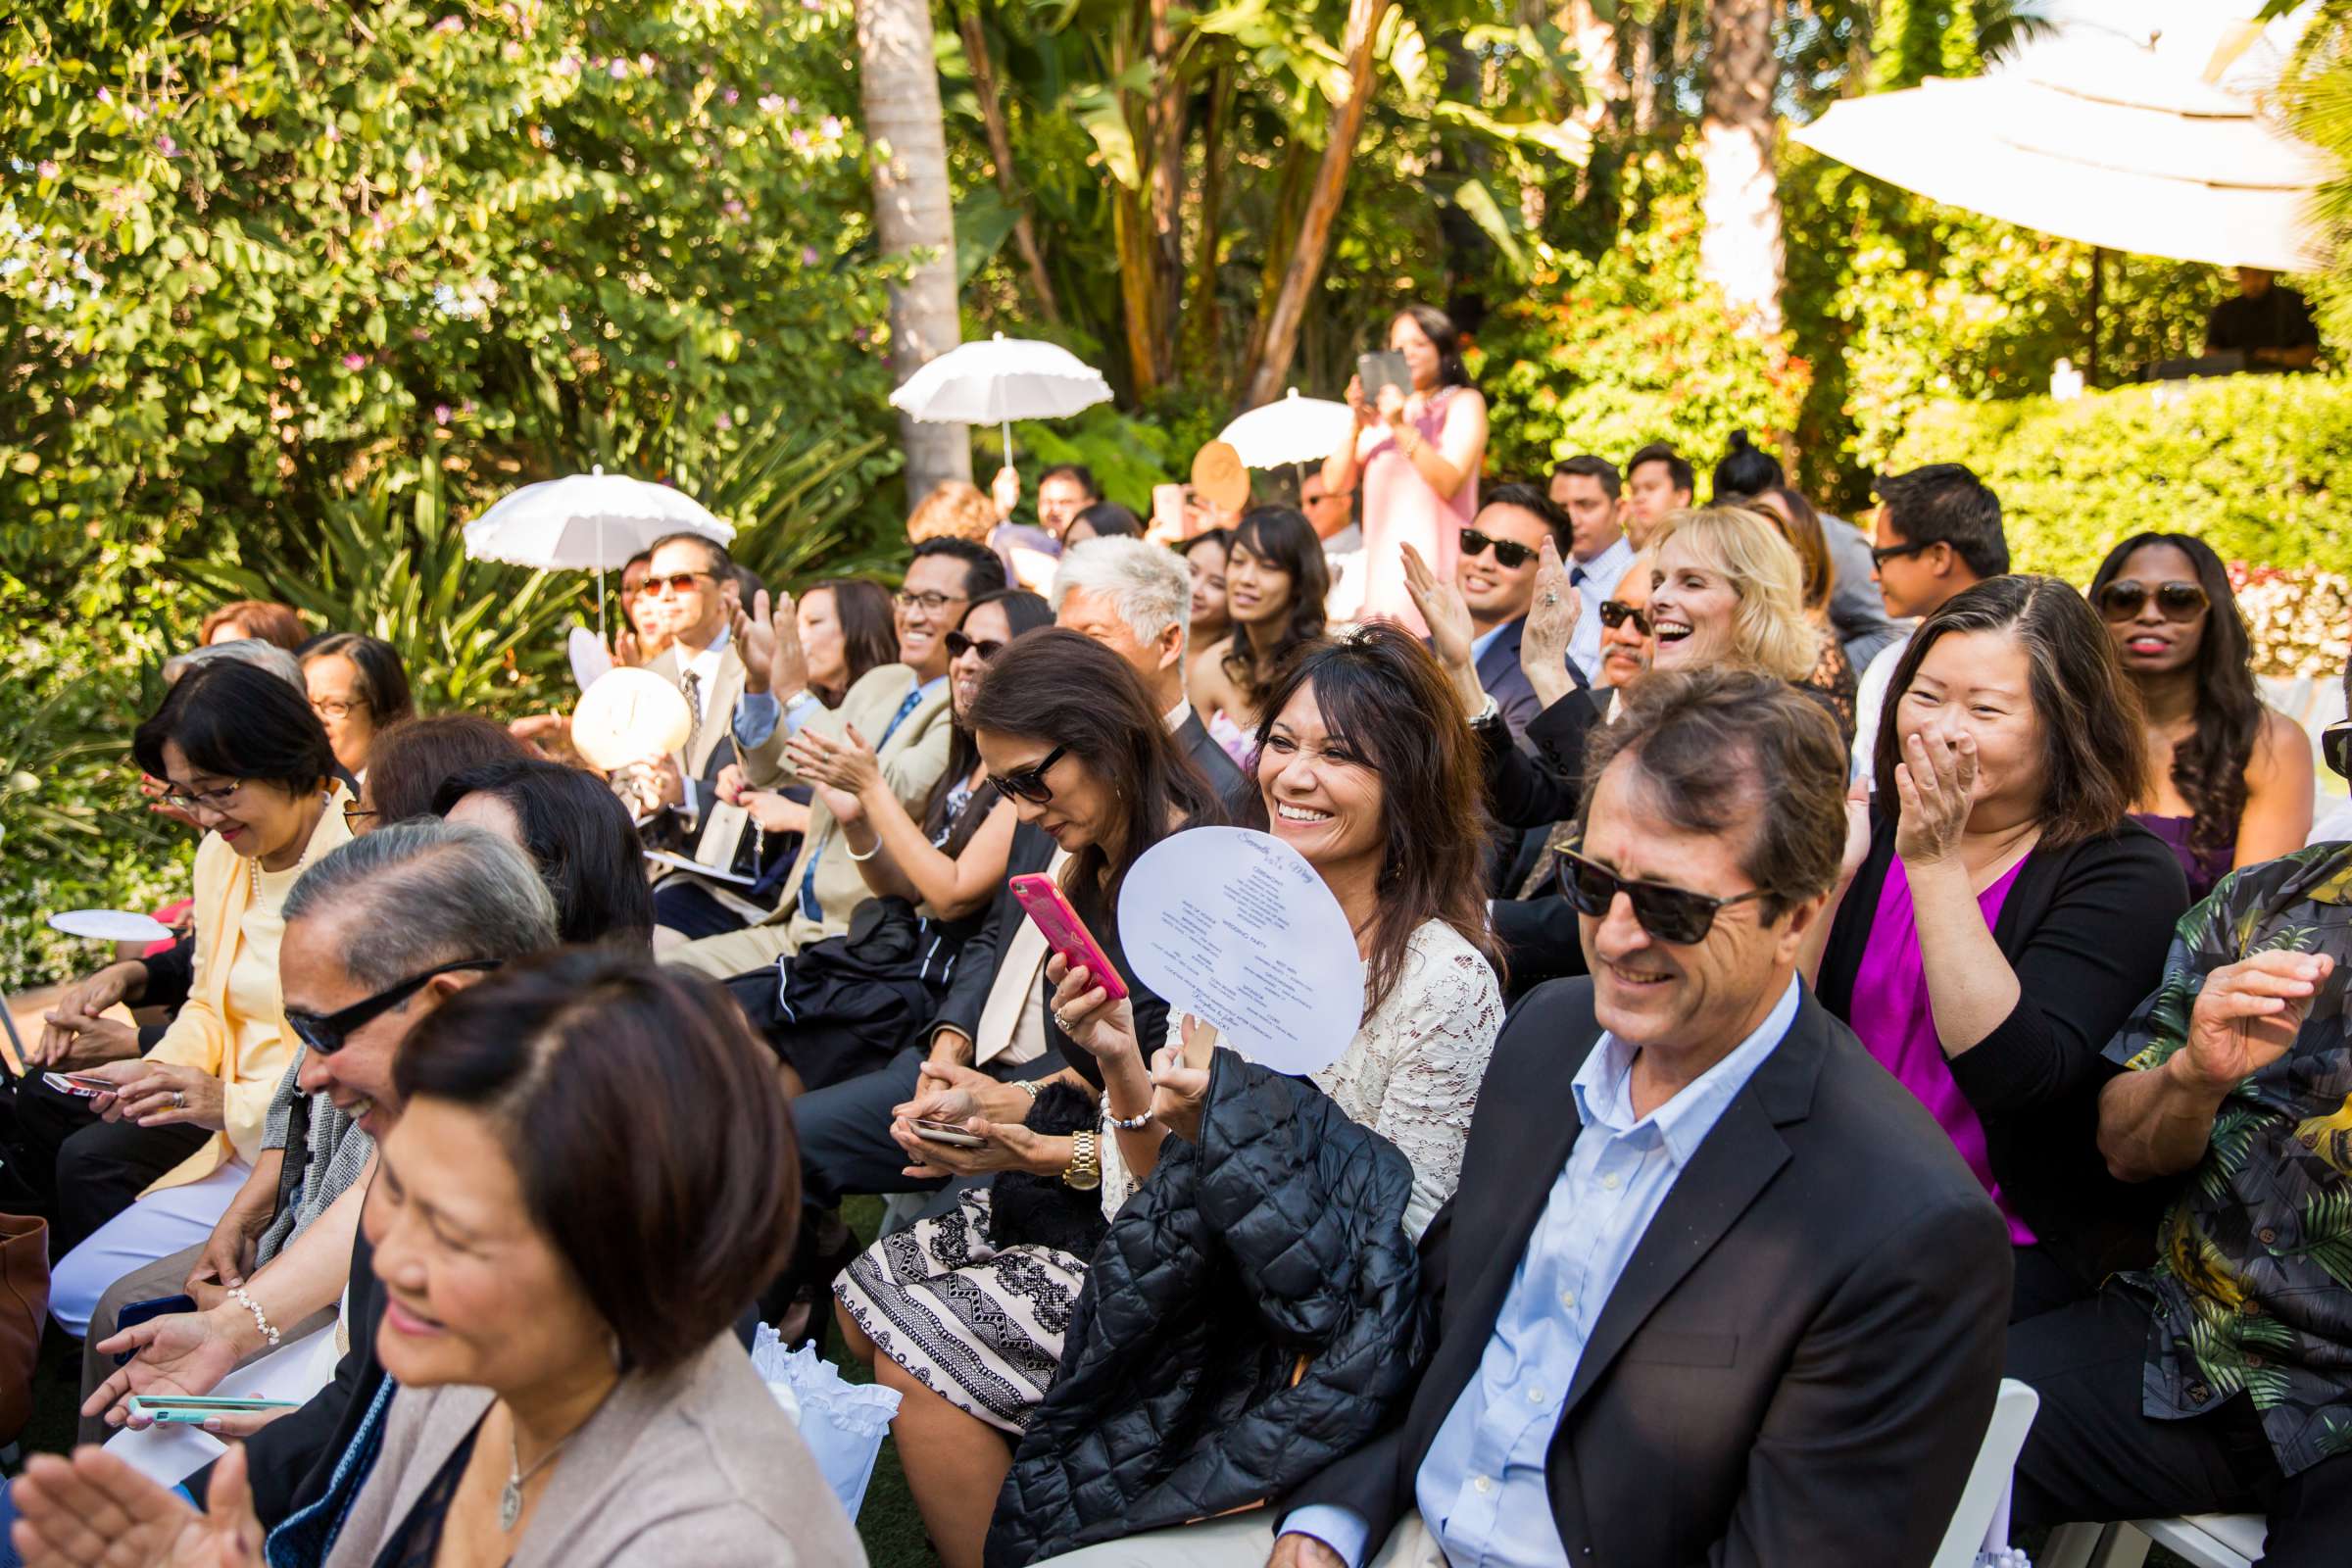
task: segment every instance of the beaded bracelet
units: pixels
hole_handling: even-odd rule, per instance
[[[279,1330],[270,1325],[263,1308],[243,1287],[234,1287],[230,1292],[231,1297],[247,1308],[255,1320],[257,1331],[261,1333],[270,1347],[273,1348],[279,1347],[281,1336]]]

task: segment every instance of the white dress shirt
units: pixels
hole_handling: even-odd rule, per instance
[[[1612,596],[1636,552],[1622,532],[1615,541],[1589,561],[1570,560],[1570,578],[1581,600],[1579,616],[1569,641],[1567,657],[1585,675],[1588,682],[1595,680],[1599,672],[1601,628],[1599,605]]]

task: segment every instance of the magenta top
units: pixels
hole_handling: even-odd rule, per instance
[[[1899,856],[1891,859],[1855,978],[1848,1022],[1871,1054],[1927,1107],[2007,1219],[2013,1246],[2034,1246],[2035,1237],[2008,1203],[1990,1171],[1984,1129],[1972,1105],[1954,1081],[1934,1023],[1907,875]],[[2029,857],[2022,858],[1978,897],[1987,928],[1994,926],[2005,899]]]

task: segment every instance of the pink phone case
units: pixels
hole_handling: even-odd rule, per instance
[[[1011,877],[1008,884],[1014,896],[1046,937],[1051,947],[1073,965],[1087,968],[1095,982],[1103,988],[1111,1001],[1125,1000],[1130,993],[1054,879],[1040,872]]]

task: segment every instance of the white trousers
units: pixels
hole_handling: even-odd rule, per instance
[[[101,1296],[115,1281],[136,1269],[206,1241],[253,1167],[244,1159],[231,1159],[204,1178],[141,1198],[86,1238],[52,1268],[50,1314],[61,1327],[77,1338],[85,1334]]]
[[[1134,1536],[1051,1558],[1038,1568],[1265,1568],[1275,1543],[1273,1511],[1261,1508],[1250,1512]],[[1415,1510],[1404,1516],[1366,1568],[1448,1568],[1442,1552]]]

